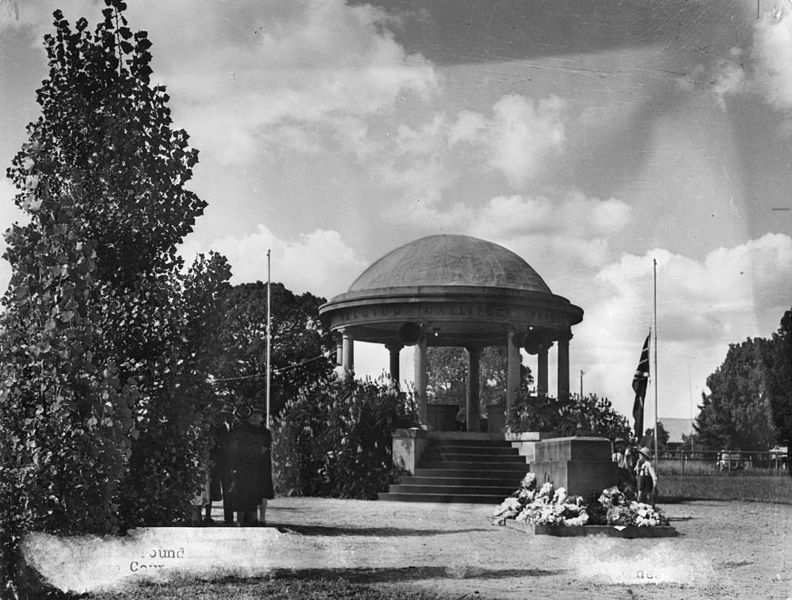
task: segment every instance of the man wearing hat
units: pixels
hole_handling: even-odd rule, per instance
[[[210,484],[211,501],[223,500],[224,524],[233,524],[233,511],[229,508],[228,493],[230,485],[230,471],[228,467],[227,452],[227,441],[235,421],[234,407],[231,403],[225,402],[219,412],[219,422],[215,430],[215,444],[210,453],[210,458],[212,465]],[[207,521],[211,521],[210,516],[207,514]]]
[[[611,460],[617,464],[618,483],[618,487],[627,497],[635,498],[635,474],[634,476],[635,461],[632,452],[624,438],[618,437],[613,441],[614,450]]]
[[[230,471],[230,482],[229,499],[230,509],[237,512],[237,523],[242,526],[264,524],[267,500],[274,497],[271,470],[271,437],[268,430],[264,425],[264,410],[259,407],[244,406],[237,409],[237,415],[241,421],[230,433],[228,441],[228,464]]]
[[[654,506],[657,481],[657,475],[651,462],[652,450],[648,447],[644,447],[639,450],[637,465],[635,467],[636,480],[638,491],[638,501]]]

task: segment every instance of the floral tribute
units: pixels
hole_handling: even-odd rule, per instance
[[[540,525],[578,526],[589,525],[633,526],[642,527],[664,526],[669,524],[668,519],[657,509],[650,505],[630,500],[615,487],[606,489],[599,495],[593,494],[586,498],[568,495],[565,488],[554,488],[553,483],[547,482],[538,488],[535,473],[528,473],[521,482],[520,488],[504,500],[495,510],[493,524],[502,525],[509,519]]]

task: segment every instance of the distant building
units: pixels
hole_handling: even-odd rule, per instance
[[[682,447],[684,443],[683,436],[688,437],[694,433],[693,424],[695,420],[687,418],[663,418],[659,420],[669,435],[668,444],[668,450],[674,451]]]

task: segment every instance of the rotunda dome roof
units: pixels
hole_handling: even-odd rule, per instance
[[[357,292],[374,289],[401,287],[440,286],[468,286],[506,288],[551,294],[550,289],[541,277],[528,263],[515,253],[497,244],[469,236],[444,234],[427,236],[413,241],[391,251],[375,262],[354,281],[348,291]]]

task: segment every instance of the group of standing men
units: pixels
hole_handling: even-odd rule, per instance
[[[618,475],[618,488],[629,498],[654,506],[655,502],[657,483],[657,476],[651,461],[652,452],[650,448],[644,447],[638,450],[631,448],[623,438],[617,438],[614,442],[614,451],[611,459],[617,463]]]
[[[216,443],[210,453],[209,497],[211,501],[223,501],[224,524],[233,524],[235,511],[237,515],[237,524],[241,526],[265,525],[268,499],[274,498],[271,452],[272,437],[265,423],[265,411],[259,407],[246,405],[236,406],[225,404],[220,412],[220,422],[216,429]],[[206,508],[206,521],[211,523],[211,502]]]

